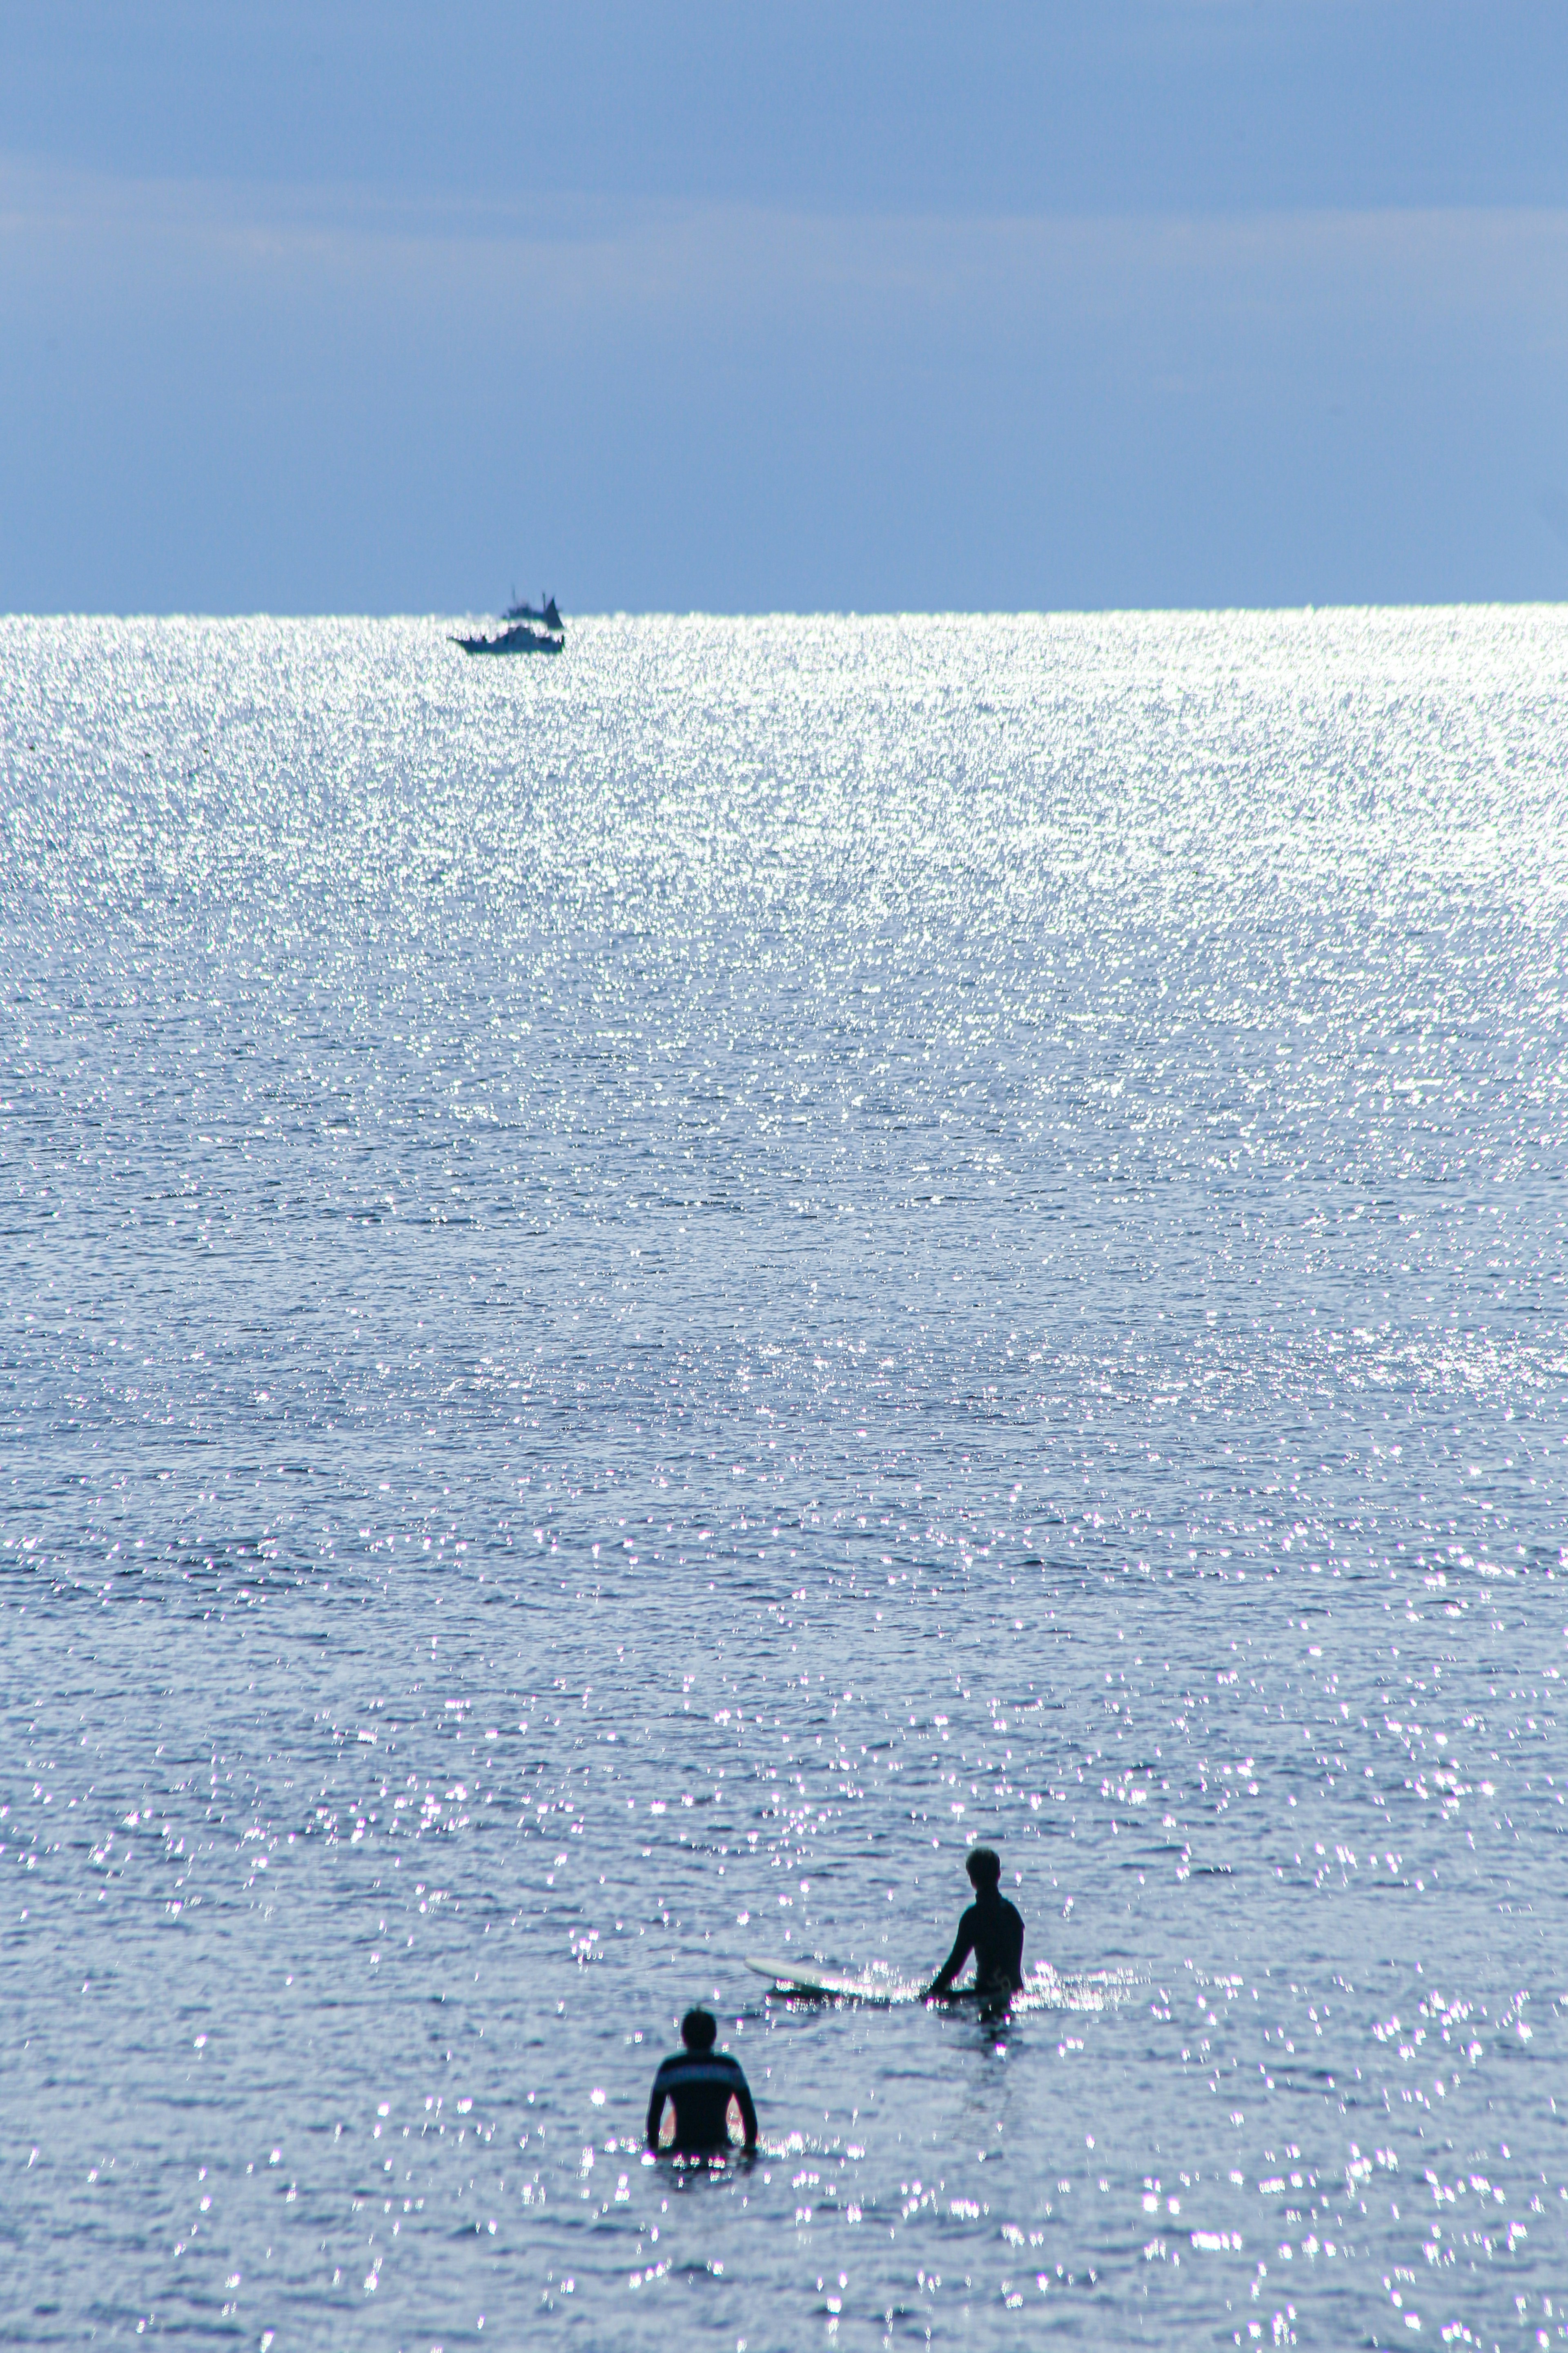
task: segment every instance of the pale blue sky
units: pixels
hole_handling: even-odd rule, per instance
[[[566,609],[975,608],[1563,597],[1568,576],[1568,5],[1421,0],[1085,0],[1085,5],[412,5],[87,6],[0,15],[0,594],[4,609],[427,611],[492,606],[510,586],[554,588]]]

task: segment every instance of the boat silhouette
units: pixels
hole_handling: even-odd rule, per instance
[[[539,607],[515,602],[501,615],[505,626],[496,634],[457,635],[450,639],[468,654],[561,653],[564,645],[564,628],[553,596],[548,596]]]

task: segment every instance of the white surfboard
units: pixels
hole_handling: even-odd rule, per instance
[[[879,1973],[849,1974],[834,1971],[814,1959],[784,1960],[747,1956],[744,1966],[771,1984],[774,1991],[784,1997],[802,2000],[839,2000],[884,2007],[920,2000],[922,1989]]]
[[[900,1979],[882,1968],[856,1974],[835,1971],[814,1958],[784,1959],[746,1956],[745,1966],[763,1979],[783,1999],[850,2001],[886,2008],[924,2000],[926,1980]],[[1061,1975],[1048,1963],[1040,1961],[1026,1971],[1024,1989],[1012,2000],[1015,2010],[1058,2009],[1097,2010],[1119,2006],[1142,1983],[1129,1973],[1117,1971]],[[973,1985],[955,1989],[946,2000],[963,2001],[980,1999]]]

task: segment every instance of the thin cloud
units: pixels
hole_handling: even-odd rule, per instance
[[[992,217],[817,213],[752,206],[618,202],[605,199],[414,200],[329,186],[280,189],[239,182],[135,181],[61,173],[0,159],[0,266],[25,270],[31,261],[92,270],[95,259],[187,280],[194,267],[341,282],[405,299],[522,296],[560,311],[762,308],[839,301],[963,311],[1068,301],[1087,319],[1120,314],[1156,295],[1209,317],[1402,304],[1430,319],[1524,311],[1553,339],[1568,326],[1568,208],[1447,208],[1310,211],[1235,216]]]

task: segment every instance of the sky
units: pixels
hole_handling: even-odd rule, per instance
[[[759,0],[463,5],[57,0],[0,10],[0,611],[467,613],[548,588],[572,611],[1052,610],[1568,598],[1568,0]]]

